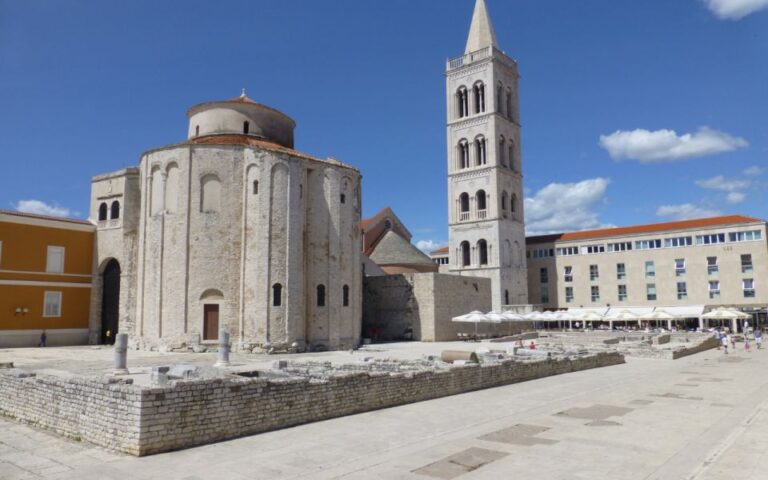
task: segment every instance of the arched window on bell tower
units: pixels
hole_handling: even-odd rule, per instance
[[[506,141],[504,137],[505,136],[501,136],[499,142],[498,156],[499,158],[499,164],[503,166],[507,166],[507,160],[505,155],[506,153]]]
[[[457,110],[458,118],[463,118],[469,115],[469,111],[468,92],[466,87],[462,86],[456,91]]]
[[[483,113],[486,111],[485,100],[485,86],[482,81],[478,81],[473,87],[474,99],[474,110],[476,114]]]
[[[475,166],[487,165],[486,148],[486,139],[481,135],[475,139],[475,151],[476,155],[475,160]]]
[[[459,169],[465,169],[470,167],[470,163],[469,144],[466,139],[461,139],[459,142],[458,147]]]

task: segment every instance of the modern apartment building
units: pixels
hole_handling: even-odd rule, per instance
[[[59,218],[0,210],[0,347],[30,346],[37,345],[42,331],[46,331],[49,345],[85,344],[88,339],[89,317],[91,297],[95,227],[87,221]]]
[[[756,218],[735,215],[720,217],[530,237],[526,238],[529,302],[542,304],[545,308],[642,307],[666,307],[699,306],[705,311],[718,306],[735,307],[764,319],[768,296],[768,244],[766,240],[766,222]]]

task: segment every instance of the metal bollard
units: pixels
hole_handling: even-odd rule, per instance
[[[129,374],[127,367],[127,357],[128,335],[124,333],[120,333],[116,335],[114,349],[115,353],[114,357],[115,365],[114,375],[125,375]]]
[[[219,332],[218,360],[214,366],[219,367],[225,367],[230,365],[229,357],[230,345],[230,336],[228,332],[222,329]]]

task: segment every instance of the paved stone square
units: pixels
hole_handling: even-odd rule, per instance
[[[725,356],[721,351],[713,350],[675,361],[629,358],[627,364],[558,376],[325,421],[181,451],[140,458],[118,455],[81,442],[66,440],[5,419],[0,420],[0,479],[42,478],[77,479],[171,478],[186,479],[223,478],[407,478],[427,480],[431,478],[496,478],[525,477],[557,479],[605,478],[618,479],[712,479],[759,478],[768,471],[768,411],[768,380],[764,373],[768,367],[768,351],[738,352]]]

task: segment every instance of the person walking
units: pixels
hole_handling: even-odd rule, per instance
[[[729,344],[728,338],[728,334],[724,334],[721,338],[722,345],[724,349],[724,353],[727,354],[728,354],[728,342]]]
[[[39,343],[39,347],[46,347],[47,339],[47,335],[45,330],[44,329],[41,333]]]
[[[717,343],[717,349],[720,350],[721,348],[722,341],[721,340],[721,334],[719,328],[715,328],[714,333],[714,338],[716,339]]]
[[[745,351],[750,352],[750,348],[751,348],[748,336],[745,333],[744,340],[745,346],[744,344]]]
[[[734,351],[736,350],[736,339],[734,334],[731,334],[729,333],[728,337]]]
[[[754,334],[755,338],[755,341],[757,349],[761,349],[762,341],[763,337],[763,333],[761,328],[757,328],[759,329],[756,329]]]

